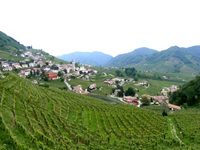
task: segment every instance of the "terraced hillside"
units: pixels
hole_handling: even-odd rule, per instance
[[[118,105],[109,104],[93,98],[75,94],[70,92],[57,89],[40,87],[31,83],[30,81],[20,78],[16,75],[8,72],[3,78],[0,74],[0,149],[81,149],[169,149],[176,148],[178,149],[189,148],[182,144],[176,137],[171,135],[171,129],[169,125],[169,119],[161,116],[161,115],[149,110],[143,109],[128,105],[116,104]]]

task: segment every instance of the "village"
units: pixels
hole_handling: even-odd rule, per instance
[[[83,89],[81,84],[72,87],[69,83],[72,77],[80,78],[84,80],[91,80],[89,76],[95,76],[99,71],[92,69],[92,65],[77,65],[73,59],[69,64],[59,64],[45,58],[44,54],[38,53],[34,54],[29,51],[24,52],[20,55],[25,59],[17,63],[13,62],[2,61],[1,63],[2,67],[2,71],[10,71],[19,70],[18,75],[23,78],[28,78],[31,76],[41,76],[41,74],[44,74],[46,80],[57,80],[63,77],[63,81],[68,89],[78,94],[90,94],[91,91],[97,90],[97,83],[92,83],[87,89]],[[101,81],[106,85],[111,87],[115,89],[109,96],[117,99],[122,102],[130,105],[134,105],[139,107],[143,104],[142,100],[147,99],[150,103],[150,105],[162,105],[164,102],[170,110],[180,110],[181,107],[169,103],[169,93],[172,93],[178,89],[178,87],[174,85],[161,89],[160,95],[156,95],[152,96],[145,94],[143,94],[140,98],[136,92],[134,96],[132,95],[125,95],[125,92],[120,98],[118,93],[121,92],[118,86],[123,86],[123,84],[129,82],[133,83],[137,86],[142,86],[146,88],[150,86],[147,81],[137,82],[132,78],[118,78],[113,75],[109,75],[113,78],[106,79]],[[33,80],[32,83],[39,84],[37,80]],[[101,75],[108,76],[105,72]]]

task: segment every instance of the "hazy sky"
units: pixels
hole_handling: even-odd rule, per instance
[[[158,50],[162,50],[175,45],[182,47],[187,47],[195,45],[200,45],[200,9],[199,0],[0,0],[0,30],[10,36],[14,38],[24,45],[31,45],[35,48],[42,49],[51,54],[56,56],[61,54],[65,54],[76,51],[100,51],[115,56],[122,53],[129,52],[140,47],[147,47]]]

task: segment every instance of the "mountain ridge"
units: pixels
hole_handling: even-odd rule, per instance
[[[124,54],[119,55],[115,57],[109,61],[108,66],[117,67],[125,67],[123,66],[130,67],[128,66],[136,67],[138,70],[145,71],[168,72],[178,72],[191,73],[191,72],[196,74],[200,73],[200,67],[199,69],[200,63],[200,46],[196,45],[197,46],[192,46],[187,48],[175,46],[172,46],[165,50],[159,51],[154,51],[154,53],[150,53],[146,55],[139,54],[135,55],[134,53],[137,49],[131,52]]]
[[[117,67],[126,66],[139,63],[140,62],[146,58],[148,54],[149,55],[155,53],[159,52],[156,50],[154,50],[149,48],[143,47],[136,49],[131,52],[130,52],[123,54],[118,55],[110,60],[106,65],[110,66],[114,66],[111,64],[115,64],[117,65],[113,65]],[[123,59],[123,61],[119,61],[121,60]]]
[[[96,51],[92,52],[75,52],[71,53],[58,56],[57,57],[64,60],[69,61],[71,61],[73,59],[77,62],[81,63],[82,64],[89,64],[97,66],[102,66],[106,64],[112,57],[111,55],[106,54],[102,52]]]

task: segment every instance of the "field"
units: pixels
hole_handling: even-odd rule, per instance
[[[129,88],[127,87],[132,87],[139,90],[138,95],[140,96],[144,94],[147,94],[153,96],[162,94],[160,93],[162,89],[162,88],[167,87],[169,88],[172,84],[173,85],[179,86],[183,84],[183,83],[178,82],[166,81],[155,80],[149,79],[147,80],[143,79],[145,80],[140,80],[137,82],[147,81],[150,86],[148,88],[144,86],[138,86],[134,84],[136,83],[132,83],[128,82],[124,84],[124,89],[126,90]]]
[[[92,79],[88,81],[86,80],[80,79],[82,78],[77,79],[73,79],[69,81],[69,84],[73,86],[82,85],[83,90],[87,89],[90,85],[95,83],[97,87],[97,88],[98,89],[91,92],[99,95],[106,95],[111,94],[112,88],[112,86],[109,86],[102,82],[106,79],[110,79],[113,77],[109,75],[107,76],[100,75],[102,76],[100,76],[94,76],[89,79]]]
[[[157,80],[147,79],[149,80],[144,79],[144,80],[141,79],[135,83],[131,82],[125,82],[123,86],[124,90],[126,90],[130,87],[132,87],[139,90],[138,95],[140,96],[144,94],[152,95],[152,96],[156,95],[160,95],[160,91],[165,87],[170,87],[171,85],[175,85],[179,86],[183,84],[182,82],[170,81],[165,81]],[[94,91],[93,92],[93,93],[102,95],[106,95],[111,94],[112,88],[112,86],[109,86],[102,82],[106,79],[111,79],[115,77],[109,76],[102,76],[104,75],[96,77],[97,76],[91,77],[92,81],[83,80],[79,78],[80,79],[73,79],[69,81],[69,85],[70,84],[73,86],[80,85],[78,84],[82,85],[83,89],[87,89],[91,84],[96,83],[98,89]],[[147,88],[144,86],[139,86],[135,85],[137,82],[147,81],[150,86]],[[98,90],[99,88],[102,90]]]
[[[9,73],[4,78],[0,76],[0,149],[117,149],[186,149],[198,149],[200,148],[197,144],[199,139],[198,132],[194,132],[191,142],[185,143],[184,138],[191,137],[188,135],[182,139],[177,138],[174,129],[176,124],[178,125],[182,123],[181,119],[172,114],[172,116],[166,117],[162,117],[160,114],[153,111],[123,104],[112,104],[101,101],[97,99],[86,96],[78,95],[69,91],[60,90],[57,88],[44,88],[33,84],[28,80],[20,78],[16,75]],[[184,128],[180,125],[182,130],[185,132],[188,126]],[[181,122],[179,123],[175,123],[175,118]],[[189,120],[192,124],[195,120]],[[198,131],[198,125],[196,129]]]

